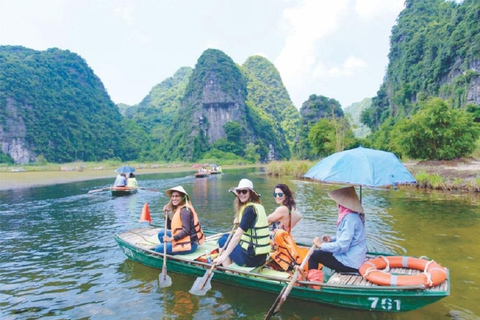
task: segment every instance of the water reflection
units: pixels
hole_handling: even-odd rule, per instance
[[[163,225],[162,208],[168,200],[163,191],[181,184],[190,195],[205,229],[215,231],[230,230],[233,219],[233,195],[227,190],[237,185],[241,178],[253,180],[268,214],[277,207],[271,193],[276,183],[287,183],[294,192],[298,208],[304,217],[293,231],[296,241],[310,244],[314,235],[335,234],[337,212],[334,202],[327,196],[327,192],[338,187],[307,181],[270,178],[255,169],[225,170],[226,174],[197,178],[183,173],[144,175],[137,176],[141,187],[159,189],[160,193],[143,190],[132,196],[113,198],[109,193],[87,194],[88,190],[101,188],[111,183],[111,178],[54,186],[0,192],[0,319],[78,319],[82,318],[101,319],[237,319],[262,319],[275,299],[275,295],[238,288],[212,282],[213,287],[204,298],[187,294],[196,278],[168,272],[174,284],[168,288],[158,288],[158,270],[128,260],[118,247],[113,238],[114,233],[145,225],[138,221],[144,203],[148,202],[154,224]],[[363,194],[369,250],[418,256],[426,254],[450,269],[452,289],[451,296],[423,309],[403,314],[385,314],[347,310],[288,299],[277,319],[430,319],[436,318],[477,319],[480,315],[480,307],[476,302],[479,295],[480,246],[477,237],[480,221],[478,195],[449,194],[405,189],[397,191],[364,189]]]

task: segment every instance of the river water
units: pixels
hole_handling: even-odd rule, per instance
[[[140,187],[160,189],[161,193],[143,190],[132,196],[114,198],[107,192],[88,194],[89,190],[105,187],[112,183],[114,178],[0,192],[0,319],[263,319],[277,295],[248,290],[212,282],[212,288],[203,298],[187,293],[196,278],[169,272],[173,283],[169,288],[158,288],[159,270],[147,267],[127,259],[114,240],[115,233],[146,225],[138,222],[143,204],[148,202],[154,224],[162,225],[161,210],[167,199],[163,192],[170,187],[182,184],[190,195],[205,230],[226,231],[231,229],[233,218],[232,195],[227,190],[237,185],[240,178],[250,178],[261,195],[267,212],[272,212],[276,206],[272,194],[275,183],[287,183],[295,193],[298,208],[304,217],[292,232],[297,242],[310,243],[314,235],[334,234],[336,221],[335,203],[327,197],[327,192],[336,188],[311,181],[271,178],[262,174],[260,169],[242,169],[238,170],[225,170],[225,174],[198,179],[184,173],[137,175]],[[427,192],[405,187],[397,191],[364,189],[363,194],[369,251],[420,256],[425,255],[450,268],[451,288],[450,296],[420,310],[397,314],[355,311],[288,299],[276,319],[439,319],[480,319],[480,240],[479,195]]]

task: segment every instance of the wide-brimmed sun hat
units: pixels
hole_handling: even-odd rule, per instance
[[[248,179],[241,179],[237,187],[233,187],[228,190],[236,195],[236,191],[240,189],[247,189],[251,191],[257,195],[259,198],[260,196],[260,194],[255,191],[253,187],[253,182]]]
[[[335,190],[328,193],[329,197],[333,200],[338,204],[342,205],[342,206],[351,210],[358,213],[364,213],[364,210],[358,197],[353,186],[347,187]]]
[[[189,201],[190,199],[188,194],[182,186],[178,186],[171,188],[165,191],[166,194],[170,199],[171,197],[172,192],[176,191],[181,193],[185,195]]]

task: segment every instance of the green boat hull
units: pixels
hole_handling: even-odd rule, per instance
[[[136,188],[123,189],[119,189],[111,188],[111,192],[112,196],[126,196],[131,195],[137,193],[138,189]]]
[[[326,283],[322,285],[320,290],[301,286],[293,287],[289,297],[344,308],[384,312],[404,312],[418,309],[433,303],[449,295],[450,286],[448,277],[441,289],[435,288],[430,289],[412,288],[373,286],[368,287],[355,285],[334,285]],[[227,273],[224,268],[219,267],[215,270],[213,280],[234,286],[278,294],[286,284],[288,280],[280,280],[253,275],[249,272],[237,274]],[[163,263],[162,255],[152,250],[142,248],[127,241],[117,234],[115,239],[126,256],[132,260],[153,268],[162,269]],[[209,264],[193,261],[182,261],[180,256],[167,256],[167,267],[169,271],[195,277],[203,276],[208,268]],[[299,282],[303,285],[307,282]]]

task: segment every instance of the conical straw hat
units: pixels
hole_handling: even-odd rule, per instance
[[[328,193],[329,197],[337,203],[355,212],[360,213],[364,213],[364,210],[358,197],[353,186],[347,187],[335,190]]]
[[[182,186],[177,186],[172,188],[166,190],[166,192],[165,192],[168,197],[171,198],[171,195],[173,191],[176,191],[184,194],[187,198],[187,200],[190,200],[188,194]]]

